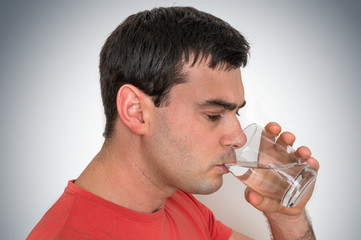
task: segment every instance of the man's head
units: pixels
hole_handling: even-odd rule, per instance
[[[247,64],[249,45],[242,35],[228,24],[220,19],[208,14],[189,7],[173,7],[169,8],[159,8],[142,12],[129,16],[108,38],[100,54],[100,77],[102,95],[106,118],[105,137],[111,136],[118,113],[116,103],[117,91],[125,84],[131,84],[152,98],[156,107],[167,106],[169,93],[175,85],[188,82],[183,70],[185,65],[193,66],[200,62],[207,62],[208,67],[212,69],[235,69]]]

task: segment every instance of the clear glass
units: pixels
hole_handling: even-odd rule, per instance
[[[271,137],[267,134],[262,126],[254,123],[248,126],[236,139],[230,152],[231,159],[235,162],[225,165],[231,173],[249,187],[263,195],[278,201],[282,205],[290,208],[296,206],[313,185],[316,179],[316,173],[307,163],[303,158],[296,158],[295,151],[291,146],[280,144],[276,139]]]

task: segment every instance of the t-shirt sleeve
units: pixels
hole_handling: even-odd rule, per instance
[[[209,231],[211,235],[211,239],[214,240],[228,240],[232,232],[231,228],[225,225],[220,221],[216,219],[212,211],[207,207],[190,194],[187,194],[194,202],[198,207],[202,213],[208,223],[209,229]]]

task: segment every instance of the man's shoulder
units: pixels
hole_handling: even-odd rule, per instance
[[[64,192],[60,197],[53,205],[45,214],[29,235],[27,239],[52,239],[56,238],[64,228],[64,227],[70,216],[75,204],[76,196],[69,186],[70,181]]]

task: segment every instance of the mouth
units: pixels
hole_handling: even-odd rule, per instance
[[[220,169],[222,172],[223,173],[225,174],[230,172],[226,166],[224,165],[226,164],[219,164],[215,166]]]
[[[230,169],[226,166],[229,165],[233,165],[237,163],[237,161],[235,157],[235,153],[231,151],[224,155],[219,159],[221,161],[219,161],[220,163],[215,166],[220,169],[221,169],[223,173],[227,173],[231,172],[227,169]]]

